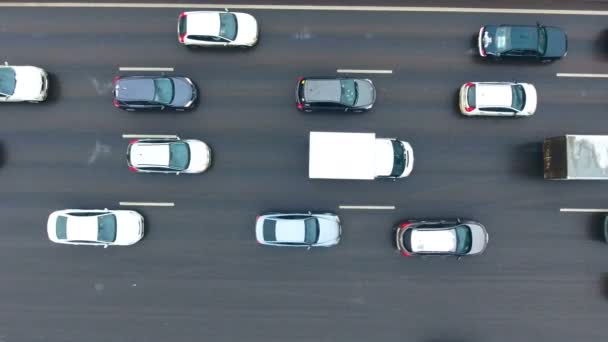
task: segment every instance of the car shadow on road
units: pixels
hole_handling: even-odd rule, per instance
[[[601,31],[594,43],[593,48],[593,54],[597,57],[604,60],[608,60],[608,29],[603,29],[605,30]]]
[[[542,142],[534,142],[530,143],[522,144],[516,147],[512,154],[512,171],[518,174],[532,178],[542,180],[544,176],[544,170],[542,146]]]
[[[608,299],[608,272],[604,272],[601,277],[600,282],[600,289],[602,296],[606,299]]]
[[[587,230],[589,238],[594,241],[605,242],[604,231],[604,222],[605,214],[593,214],[595,215],[590,215],[589,222],[587,226]]]
[[[0,168],[4,167],[7,159],[8,159],[7,150],[4,143],[2,142],[0,142]]]

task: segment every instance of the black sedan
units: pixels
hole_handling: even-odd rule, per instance
[[[376,93],[375,88],[371,80],[367,79],[337,78],[309,78],[299,77],[296,89],[296,106],[300,111],[309,112],[318,110],[323,111],[360,112],[369,110],[373,107],[376,97]]]
[[[483,57],[526,59],[548,62],[564,57],[567,53],[567,37],[565,32],[559,28],[539,25],[488,25],[480,28],[478,40],[479,55]]]
[[[114,78],[114,94],[113,105],[118,108],[130,111],[139,110],[185,110],[193,107],[197,98],[197,87],[189,78],[185,77],[145,76],[122,77],[118,76]]]
[[[445,255],[458,256],[477,255],[482,253],[486,248],[488,241],[488,235],[484,226],[477,222],[468,220],[453,219],[451,220],[408,220],[398,225],[395,230],[395,240],[397,248],[404,256],[425,255]]]

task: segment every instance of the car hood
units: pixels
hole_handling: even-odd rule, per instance
[[[546,51],[544,57],[562,57],[566,55],[567,51],[567,38],[566,33],[562,30],[558,28],[554,27],[545,27],[547,35],[547,46]]]
[[[258,39],[258,24],[256,19],[252,16],[248,14],[244,13],[232,13],[237,16],[238,24],[238,29],[237,36],[234,41],[235,44],[242,45],[246,45],[251,46],[256,44]]]
[[[131,245],[139,241],[143,237],[144,229],[144,221],[141,215],[133,211],[115,211],[114,214],[116,215],[117,223],[116,239],[114,244],[119,245]]]
[[[19,66],[14,68],[16,81],[14,94],[12,96],[13,100],[34,101],[44,99],[43,85],[47,76],[45,71],[39,68],[31,66]]]
[[[316,244],[321,245],[331,245],[335,244],[339,241],[340,237],[340,226],[338,221],[336,220],[325,218],[318,218],[319,226],[319,236],[318,240]]]
[[[59,212],[54,212],[49,215],[49,217],[47,221],[47,234],[49,239],[54,242],[58,242],[56,231],[56,227],[57,223],[56,222],[59,215]]]
[[[188,167],[184,172],[189,173],[199,173],[205,171],[210,166],[211,162],[211,151],[209,147],[203,142],[199,140],[187,140],[185,141],[188,145],[190,150],[190,161]]]
[[[192,103],[192,102],[196,97],[196,89],[193,83],[190,83],[188,78],[182,77],[172,77],[174,85],[174,97],[171,105],[178,107],[189,107]]]
[[[521,84],[524,88],[526,96],[525,104],[522,115],[523,114],[527,115],[531,115],[534,114],[537,107],[537,93],[536,89],[533,85],[529,84]]]
[[[371,108],[375,101],[376,93],[375,88],[370,80],[356,80],[357,87],[358,91],[357,96],[357,100],[354,107],[360,107]]]
[[[472,255],[473,254],[481,254],[485,249],[487,245],[488,241],[488,235],[485,229],[482,225],[475,223],[467,223],[471,231],[471,235],[472,239],[471,244],[471,248],[468,254]]]

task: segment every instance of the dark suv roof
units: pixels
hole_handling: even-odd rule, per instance
[[[304,88],[304,96],[308,102],[340,102],[341,91],[340,80],[338,79],[310,79],[306,81]]]
[[[154,99],[155,87],[153,78],[144,78],[138,77],[136,78],[126,78],[120,79],[118,84],[120,88],[118,94],[117,99],[121,101],[151,101]]]

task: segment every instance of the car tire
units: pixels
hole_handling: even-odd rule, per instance
[[[540,63],[547,64],[553,62],[553,60],[549,59],[544,59],[540,61],[542,62]]]
[[[131,108],[125,108],[126,111],[134,112],[135,110]]]

